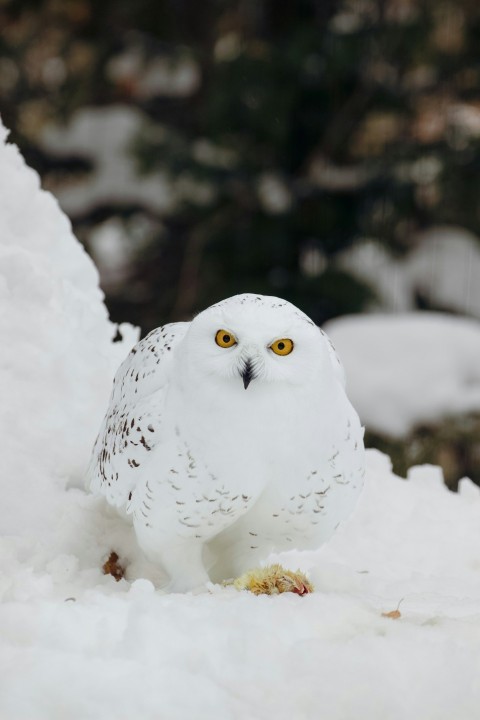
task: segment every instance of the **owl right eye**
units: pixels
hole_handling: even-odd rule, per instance
[[[223,348],[228,348],[232,347],[238,343],[234,335],[230,332],[223,329],[221,329],[216,332],[215,340],[218,345]]]

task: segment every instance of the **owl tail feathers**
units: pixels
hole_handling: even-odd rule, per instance
[[[314,591],[314,587],[305,575],[299,571],[292,571],[284,568],[278,564],[274,564],[261,568],[256,568],[245,573],[233,581],[233,586],[238,590],[247,590],[256,595],[265,594],[270,595],[274,595],[286,592],[291,592],[300,595],[304,595]]]

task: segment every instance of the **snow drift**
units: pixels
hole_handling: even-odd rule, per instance
[[[326,324],[325,329],[333,341],[345,367],[348,380],[347,393],[368,429],[395,437],[402,437],[421,423],[433,423],[442,419],[480,412],[480,326],[477,320],[438,313],[383,314],[341,317]]]
[[[0,416],[1,458],[0,493],[2,500],[0,531],[4,534],[29,536],[38,539],[51,530],[60,512],[58,491],[64,489],[67,483],[80,479],[109,394],[109,386],[116,367],[136,339],[136,330],[123,326],[124,342],[111,343],[117,328],[109,321],[98,284],[97,270],[73,235],[68,221],[52,196],[40,189],[38,175],[26,167],[16,147],[6,143],[6,130],[0,127],[0,390],[2,399]]]

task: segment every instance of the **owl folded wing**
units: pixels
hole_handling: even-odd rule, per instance
[[[162,431],[162,413],[173,360],[173,350],[185,335],[190,323],[172,323],[155,329],[135,346],[117,371],[108,409],[96,440],[87,472],[87,485],[95,493],[104,495],[109,503],[117,507],[126,505],[139,477],[139,470],[151,451],[161,443]]]

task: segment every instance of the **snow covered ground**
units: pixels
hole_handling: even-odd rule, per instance
[[[116,329],[108,320],[98,287],[95,268],[72,236],[68,222],[50,196],[40,191],[36,175],[27,169],[15,148],[0,143],[0,150],[0,386],[2,397],[0,417],[0,720],[213,720],[312,720],[441,720],[478,718],[480,690],[480,490],[465,479],[458,495],[447,492],[437,468],[414,468],[408,481],[393,476],[386,457],[370,450],[365,491],[355,514],[322,550],[281,557],[283,564],[309,571],[317,592],[306,596],[259,597],[212,585],[203,595],[166,595],[155,588],[156,572],[141,559],[129,527],[81,488],[83,469],[107,399],[113,371],[137,337],[134,328],[122,327],[123,342],[111,343]],[[128,566],[127,578],[118,583],[101,573],[101,565],[113,547]],[[399,606],[400,617],[383,617]]]
[[[386,457],[370,452],[367,484],[357,512],[326,547],[314,553],[301,553],[285,559],[283,563],[308,570],[318,590],[311,595],[256,596],[214,586],[207,595],[163,595],[148,579],[117,583],[99,572],[98,556],[116,539],[89,527],[89,514],[100,513],[95,501],[73,491],[69,515],[51,520],[60,525],[59,535],[77,535],[76,547],[61,554],[60,544],[45,548],[45,559],[35,568],[20,546],[13,561],[15,540],[2,542],[1,557],[7,580],[0,609],[0,718],[5,719],[153,719],[299,719],[431,720],[477,718],[480,699],[480,491],[468,481],[463,481],[460,496],[447,492],[435,468],[418,468],[406,482],[391,475]],[[400,605],[401,618],[382,617]],[[99,543],[96,568],[94,541]],[[45,564],[48,554],[57,555]]]
[[[419,424],[436,422],[445,418],[480,412],[480,326],[477,320],[439,313],[417,312],[418,313],[357,315],[340,317],[326,324],[325,329],[333,341],[345,367],[348,381],[346,391],[368,429],[395,437],[405,436]]]
[[[480,318],[480,241],[475,235],[459,226],[436,226],[414,237],[415,246],[405,258],[395,258],[384,246],[374,239],[362,239],[354,246],[339,254],[336,261],[337,266],[363,281],[375,290],[377,299],[370,309],[374,310],[402,312],[415,309],[418,295],[432,307]]]

